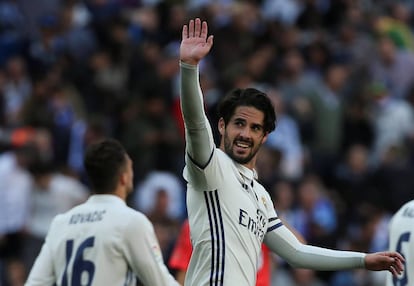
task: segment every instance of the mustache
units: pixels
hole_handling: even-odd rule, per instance
[[[239,136],[240,137],[236,137],[233,142],[235,143],[236,142],[247,143],[245,144],[253,145],[253,141],[250,139]]]

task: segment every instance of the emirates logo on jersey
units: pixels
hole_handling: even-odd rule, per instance
[[[251,216],[250,216],[248,212],[240,208],[238,224],[242,226],[249,230],[251,232],[258,238],[262,241],[263,240],[266,228],[266,221],[267,221],[264,214],[258,209],[255,217]]]

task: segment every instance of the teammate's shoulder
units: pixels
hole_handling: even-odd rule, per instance
[[[67,212],[56,215],[53,219],[50,225],[49,230],[52,231],[56,228],[61,228],[59,227],[65,223],[63,222],[67,220],[67,219],[69,210]]]
[[[129,206],[128,206],[122,210],[123,213],[128,217],[129,217],[134,220],[148,220],[147,216],[143,213]]]

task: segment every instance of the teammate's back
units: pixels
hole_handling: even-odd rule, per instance
[[[387,274],[387,286],[414,286],[414,199],[401,207],[394,215],[390,223],[389,233],[390,235],[390,239],[389,250],[400,252],[405,258],[405,268],[403,274],[397,277]]]
[[[128,207],[125,202],[125,197],[132,191],[132,162],[121,145],[115,140],[106,140],[90,147],[85,157],[85,166],[93,188],[95,192],[86,202],[54,218],[41,251],[30,273],[26,286],[41,285],[56,285],[69,286],[86,285],[90,286],[97,285],[136,285],[136,276],[145,285],[178,285],[164,264],[159,245],[152,224],[144,215]]]

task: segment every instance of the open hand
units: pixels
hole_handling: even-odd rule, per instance
[[[403,264],[404,258],[399,253],[395,252],[376,252],[378,253],[373,253],[365,255],[365,265],[366,269],[375,271],[386,270],[390,271],[394,276],[400,275],[404,268]]]
[[[182,33],[182,39],[180,47],[180,60],[183,62],[194,65],[198,64],[200,60],[206,56],[210,50],[213,44],[213,36],[211,35],[207,37],[208,31],[208,27],[207,22],[203,21],[202,23],[198,17],[194,20],[190,20],[189,24],[183,26]]]

